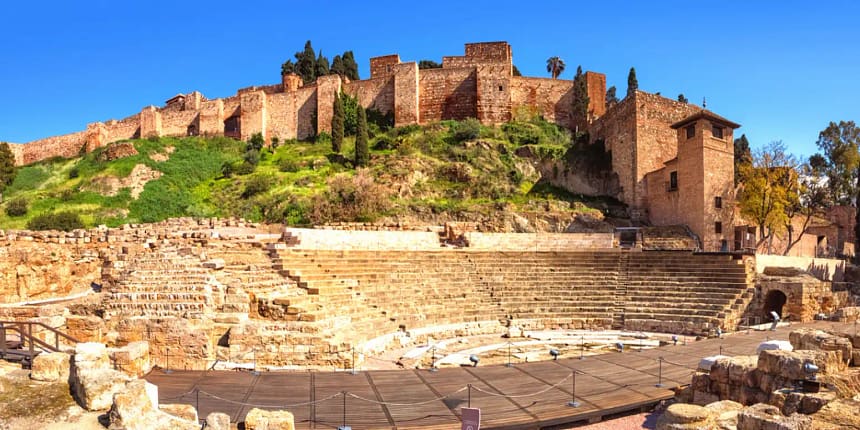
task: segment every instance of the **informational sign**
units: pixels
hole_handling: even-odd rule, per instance
[[[479,430],[480,426],[481,412],[479,408],[461,408],[462,418],[462,423],[461,430]]]

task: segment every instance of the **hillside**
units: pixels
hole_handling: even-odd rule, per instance
[[[625,224],[626,220],[604,220],[605,213],[624,217],[624,207],[612,200],[577,196],[542,182],[537,167],[540,163],[576,161],[577,153],[569,132],[536,117],[495,127],[482,126],[475,120],[439,122],[426,126],[412,126],[383,130],[374,124],[371,128],[371,167],[356,170],[351,163],[354,138],[347,137],[340,155],[331,152],[330,138],[324,134],[313,141],[278,141],[275,147],[256,150],[254,139],[249,143],[222,137],[156,138],[117,142],[78,158],[48,160],[20,168],[14,183],[5,190],[0,229],[23,229],[40,215],[64,212],[77,213],[85,226],[108,225],[157,221],[172,217],[240,217],[251,220],[294,225],[315,225],[333,222],[398,222],[438,224],[447,221],[477,221],[490,230],[523,231],[567,231],[611,228],[605,221]]]

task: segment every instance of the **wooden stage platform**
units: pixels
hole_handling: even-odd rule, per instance
[[[333,429],[345,423],[353,429],[460,429],[460,408],[470,405],[481,409],[483,429],[535,429],[562,424],[597,420],[618,413],[641,410],[674,396],[673,388],[690,384],[693,371],[701,357],[719,354],[721,348],[725,355],[753,355],[758,344],[767,338],[787,340],[790,331],[800,326],[830,328],[832,323],[816,322],[778,328],[777,332],[761,331],[741,332],[685,345],[667,346],[640,352],[628,350],[578,359],[562,357],[558,360],[517,364],[512,367],[501,365],[439,369],[436,373],[425,370],[393,370],[363,371],[354,375],[347,372],[263,372],[256,376],[246,371],[174,371],[168,374],[161,370],[152,371],[145,379],[159,386],[160,403],[186,403],[197,407],[201,418],[214,411],[228,413],[234,423],[242,421],[250,408],[285,409],[295,414],[297,429]],[[575,394],[579,407],[572,407],[573,371],[577,371]],[[662,357],[662,379],[660,379],[660,357]]]

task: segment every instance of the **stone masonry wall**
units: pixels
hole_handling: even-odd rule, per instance
[[[511,70],[509,66],[504,64],[482,65],[477,67],[477,117],[483,124],[497,124],[506,122],[511,119]]]
[[[357,98],[360,104],[365,107],[374,109],[382,113],[390,112],[394,110],[395,99],[394,78],[393,74],[386,76],[376,77],[367,80],[347,82],[343,84],[343,89],[346,94]]]
[[[635,125],[636,113],[636,106],[635,97],[631,98],[626,98],[608,110],[605,115],[593,122],[589,127],[590,138],[592,142],[603,141],[607,152],[611,152],[612,170],[618,174],[618,179],[622,191],[615,197],[626,203],[634,200],[636,155],[635,151],[636,129]]]
[[[132,139],[140,136],[140,114],[136,114],[121,120],[117,121],[112,120],[105,123],[107,136],[104,144],[122,140]]]
[[[453,69],[446,69],[429,69],[421,70],[419,74],[419,91],[421,95],[419,106],[420,110],[419,117],[420,123],[425,123],[449,119],[461,120],[467,118],[477,118],[477,78],[475,70],[467,68]]]
[[[58,156],[67,158],[76,156],[86,143],[87,131],[77,132],[33,141],[23,145],[21,164],[28,164],[48,158]]]
[[[569,128],[573,125],[571,110],[573,102],[573,81],[569,80],[525,77],[512,77],[511,82],[511,104],[513,112],[524,106],[535,108],[539,114],[547,120]]]

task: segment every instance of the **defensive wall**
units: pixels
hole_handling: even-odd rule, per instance
[[[526,107],[552,121],[572,129],[586,124],[577,124],[571,113],[573,98],[573,80],[513,76],[511,46],[505,42],[466,43],[464,56],[444,56],[441,68],[419,70],[416,62],[401,62],[398,54],[372,58],[370,78],[352,82],[337,75],[321,76],[314,82],[305,85],[297,75],[284,75],[278,84],[241,88],[233,96],[210,100],[197,91],[172,97],[162,107],[148,106],[139,113],[120,120],[90,123],[83,131],[42,139],[19,145],[12,145],[17,164],[23,165],[53,157],[72,157],[119,140],[155,136],[223,135],[245,140],[255,133],[262,133],[268,143],[275,137],[282,139],[305,139],[319,132],[329,132],[334,98],[339,90],[357,98],[362,106],[393,115],[396,126],[428,123],[441,120],[475,118],[486,124],[496,124],[510,120],[514,111]],[[588,119],[603,116],[606,85],[604,74],[586,71],[585,76],[589,98]]]

